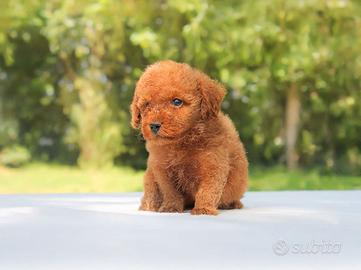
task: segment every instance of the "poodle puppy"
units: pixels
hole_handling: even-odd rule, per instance
[[[175,62],[167,60],[155,63],[146,69],[137,83],[131,107],[131,123],[134,129],[140,129],[146,141],[146,148],[149,154],[144,180],[144,195],[141,202],[140,210],[163,212],[182,212],[186,209],[192,209],[191,214],[198,215],[202,214],[211,215],[217,215],[217,209],[239,209],[243,206],[240,200],[247,189],[248,173],[248,163],[243,145],[233,124],[229,118],[220,111],[221,103],[225,95],[225,88],[219,83],[211,79],[203,73],[185,64]]]

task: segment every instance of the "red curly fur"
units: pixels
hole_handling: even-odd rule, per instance
[[[185,208],[193,208],[190,214],[202,214],[217,215],[217,209],[225,209],[242,208],[241,198],[247,189],[248,173],[248,163],[243,145],[231,120],[220,111],[220,106],[225,94],[225,90],[223,86],[203,73],[187,65],[170,61],[160,61],[148,67],[138,81],[131,106],[132,126],[140,129],[146,141],[146,148],[149,153],[147,168],[144,178],[144,195],[142,199],[140,209],[148,211],[169,212],[183,212]],[[151,132],[150,123],[160,123],[161,127],[156,135]],[[176,106],[171,103],[176,97],[184,102],[181,106]]]

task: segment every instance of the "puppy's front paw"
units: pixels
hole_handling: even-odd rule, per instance
[[[163,203],[159,209],[157,210],[160,212],[175,212],[182,213],[184,209],[183,204],[171,203]]]
[[[217,215],[218,213],[217,209],[215,208],[194,208],[191,210],[191,214],[194,215]]]
[[[148,200],[142,199],[141,204],[139,208],[139,210],[146,211],[153,211],[157,212],[160,207],[161,202],[153,200]]]

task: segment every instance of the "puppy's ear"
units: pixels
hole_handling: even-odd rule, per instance
[[[201,96],[200,106],[201,116],[203,120],[208,119],[217,116],[218,112],[220,111],[221,103],[226,93],[225,88],[219,83],[213,80],[203,73],[199,71],[196,71],[197,80],[198,82],[198,86]]]
[[[130,105],[131,119],[131,124],[134,129],[138,129],[140,124],[141,118],[140,110],[139,109],[137,105],[138,99],[137,95],[135,93],[133,99],[131,106]]]

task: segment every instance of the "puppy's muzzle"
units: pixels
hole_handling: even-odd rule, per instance
[[[156,135],[158,132],[161,126],[161,124],[159,123],[151,123],[150,126],[150,128],[153,134]]]

